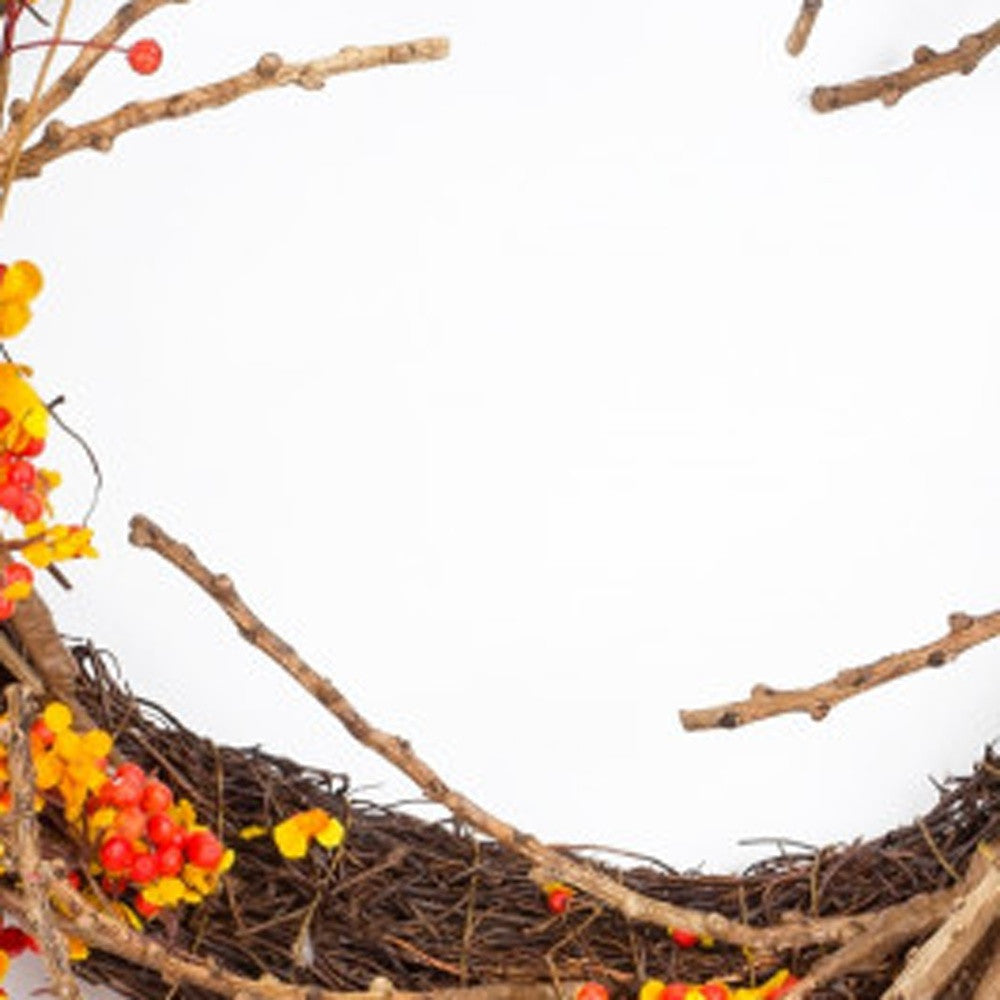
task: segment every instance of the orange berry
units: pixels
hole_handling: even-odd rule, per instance
[[[149,814],[159,814],[165,812],[173,803],[173,794],[169,787],[157,779],[149,779],[143,791],[141,801],[141,808]]]
[[[607,989],[601,984],[595,981],[589,981],[582,984],[577,990],[575,994],[575,1000],[608,1000],[609,996]]]

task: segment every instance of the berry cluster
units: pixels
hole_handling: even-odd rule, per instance
[[[62,479],[54,470],[36,467],[33,460],[45,449],[48,427],[48,409],[30,384],[31,368],[11,362],[0,363],[0,510],[23,526],[24,539],[6,543],[7,553],[20,549],[25,560],[37,569],[48,567],[53,561],[95,556],[90,528],[47,523],[45,518],[52,513],[48,497]],[[9,265],[0,264],[0,339],[19,333],[31,318],[29,303],[42,288],[42,279],[38,268],[29,261],[16,261]],[[0,622],[14,615],[17,602],[29,597],[33,583],[33,574],[28,565],[6,560],[0,572]]]
[[[788,994],[798,981],[787,969],[781,969],[760,986],[731,988],[726,982],[715,980],[701,984],[678,982],[665,983],[658,980],[647,980],[639,992],[639,1000],[780,1000]]]
[[[19,927],[8,925],[0,927],[0,982],[4,979],[9,968],[11,959],[15,958],[27,950],[37,954],[41,951],[38,941]],[[7,992],[0,987],[0,998],[8,998]]]
[[[175,906],[181,902],[198,903],[215,888],[219,875],[231,865],[234,857],[210,830],[197,824],[193,808],[185,799],[176,803],[169,787],[133,763],[123,763],[88,802],[86,826],[89,839],[98,846],[97,857],[104,891],[114,898],[129,898],[136,912],[149,919],[163,907]]]
[[[135,764],[126,762],[113,769],[108,762],[113,740],[101,729],[78,731],[72,726],[72,713],[66,705],[53,701],[32,725],[30,739],[40,809],[49,803],[61,809],[68,824],[90,845],[92,865],[88,874],[97,878],[105,895],[149,919],[163,907],[199,902],[216,888],[220,875],[230,867],[235,857],[208,828],[198,824],[194,809],[188,800],[175,801],[171,788]],[[0,744],[0,812],[10,808],[6,751]]]

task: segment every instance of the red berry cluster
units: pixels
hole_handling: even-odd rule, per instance
[[[133,763],[123,763],[88,802],[87,811],[100,840],[97,859],[104,874],[102,887],[111,896],[120,897],[133,892],[132,906],[144,917],[154,916],[161,907],[142,891],[163,879],[182,879],[189,867],[208,875],[217,874],[226,853],[217,837],[210,830],[191,826],[182,806],[175,806],[173,794],[169,787]]]
[[[24,451],[19,452],[7,451],[0,455],[0,507],[14,515],[21,524],[28,524],[39,520],[45,512],[45,499],[49,490],[45,475],[40,475]],[[0,407],[0,430],[10,419],[10,414]],[[36,454],[41,452],[42,439],[28,439],[39,444]]]

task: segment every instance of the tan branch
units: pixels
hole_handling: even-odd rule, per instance
[[[965,901],[978,891],[984,876],[996,871],[992,865],[987,866],[983,858],[976,858],[962,882],[946,890],[912,897],[907,902],[875,914],[863,931],[832,953],[816,961],[809,972],[787,996],[786,1000],[804,1000],[816,990],[850,972],[862,972],[876,967],[881,960],[913,941],[950,924],[949,915],[961,912]],[[914,980],[924,985],[914,993],[897,994],[890,993],[882,1000],[928,1000],[937,995],[935,990],[928,988],[930,981]]]
[[[109,47],[115,43],[135,24],[159,8],[170,3],[182,3],[188,0],[131,0],[117,10],[107,23],[93,35],[66,69],[38,99],[34,116],[35,124],[44,120],[69,99],[94,67],[107,53]],[[11,116],[14,121],[0,139],[0,163],[9,161],[17,139],[17,116],[12,107]],[[26,106],[22,106],[19,112],[24,113]]]
[[[309,90],[321,89],[326,79],[337,75],[384,66],[443,59],[448,55],[449,44],[446,38],[426,38],[394,44],[344,48],[334,55],[302,62],[285,64],[276,54],[267,54],[261,57],[253,68],[225,79],[154,100],[129,103],[109,115],[71,127],[53,119],[48,123],[41,139],[22,153],[17,177],[37,176],[47,163],[81,149],[109,150],[117,136],[136,128],[224,106],[251,93],[272,88],[293,85]]]
[[[979,982],[972,1000],[996,1000],[1000,995],[1000,939],[994,943],[994,950],[986,969]]]
[[[195,582],[217,603],[247,641],[265,653],[332,714],[357,741],[376,752],[410,778],[428,798],[448,808],[453,815],[539,867],[549,878],[570,883],[633,920],[660,926],[678,926],[740,946],[776,951],[819,943],[841,943],[864,931],[876,919],[893,920],[910,907],[910,902],[872,914],[813,919],[789,914],[789,920],[773,927],[756,928],[718,914],[690,909],[642,895],[588,864],[574,860],[492,814],[446,784],[440,776],[416,754],[406,740],[373,727],[331,682],[312,669],[289,644],[268,628],[242,601],[229,577],[211,572],[188,547],[174,539],[146,517],[134,516],[131,522],[130,541],[136,546],[151,549]],[[919,900],[952,898],[947,893],[918,897],[914,907],[929,905]]]
[[[313,985],[297,985],[283,982],[268,974],[258,979],[245,978],[220,967],[216,962],[166,947],[151,937],[98,910],[65,882],[46,874],[45,885],[53,899],[69,916],[56,918],[62,930],[80,937],[94,948],[111,953],[136,965],[158,972],[165,982],[172,984],[188,984],[234,1000],[384,1000],[466,1000],[572,1000],[574,984],[570,984],[561,992],[546,984],[500,983],[462,989],[443,989],[430,992],[394,991],[389,983],[387,991],[353,992],[332,991]],[[0,888],[0,907],[19,913],[24,913],[24,902],[18,894]]]
[[[1000,915],[1000,872],[993,857],[984,872],[980,871],[978,880],[957,902],[952,912],[929,939],[915,953],[881,1000],[924,1000],[937,996],[956,975],[963,964],[974,950],[991,931]]]
[[[68,700],[72,698],[78,671],[77,664],[63,643],[48,607],[34,591],[27,599],[18,603],[12,625],[26,652],[29,660],[49,691],[58,697]]]
[[[970,648],[1000,635],[1000,610],[977,617],[958,612],[949,616],[949,634],[935,641],[908,651],[888,655],[870,664],[841,671],[832,679],[808,688],[779,690],[762,684],[755,685],[748,699],[703,709],[680,711],[680,720],[685,729],[690,731],[714,728],[733,728],[781,714],[803,712],[818,721],[823,719],[835,705],[873,688],[929,667],[940,667]]]
[[[955,73],[970,74],[982,60],[1000,44],[1000,19],[984,30],[964,36],[953,49],[940,53],[923,44],[914,51],[912,64],[906,68],[883,75],[873,76],[834,86],[821,86],[814,89],[811,98],[812,105],[817,111],[824,112],[877,99],[887,106],[894,105],[909,91],[943,76]]]
[[[25,915],[32,932],[40,942],[42,954],[56,995],[63,1000],[83,1000],[79,986],[72,972],[65,938],[55,927],[46,889],[41,875],[42,859],[34,807],[35,783],[28,733],[34,715],[30,699],[19,684],[7,686],[5,691],[10,722],[8,757],[12,795],[13,829],[13,847],[24,900]]]
[[[802,0],[802,4],[799,12],[785,43],[787,52],[793,56],[798,56],[806,47],[824,0]]]

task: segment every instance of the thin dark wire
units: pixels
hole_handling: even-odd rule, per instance
[[[95,476],[95,484],[90,504],[82,520],[82,525],[87,525],[97,506],[103,486],[103,475],[95,453],[83,436],[64,421],[60,415],[56,412],[56,408],[66,401],[64,396],[60,396],[47,405],[48,411],[59,427],[78,443],[87,456]]]

